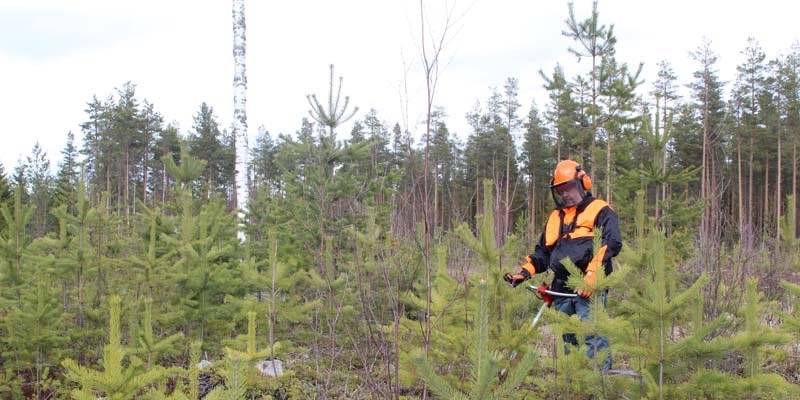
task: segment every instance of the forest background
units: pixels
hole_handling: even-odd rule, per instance
[[[717,75],[717,56],[707,40],[691,51],[696,69],[690,78],[679,79],[668,61],[660,62],[656,81],[645,84],[638,61],[617,59],[614,25],[601,19],[597,3],[589,10],[565,9],[564,35],[574,41],[566,51],[593,67],[574,76],[560,67],[538,73],[549,96],[547,104],[522,108],[517,77],[510,77],[465,116],[470,131],[464,142],[453,135],[445,121],[446,105],[435,102],[447,21],[439,37],[424,36],[419,48],[427,87],[425,127],[414,133],[401,121],[384,121],[377,110],[358,111],[346,96],[348,87],[330,66],[330,92],[308,97],[310,114],[291,136],[260,129],[243,168],[246,198],[237,192],[237,126],[223,130],[211,105],[201,103],[187,132],[165,122],[154,102],[138,97],[135,82],[124,82],[113,92],[88,99],[79,144],[70,132],[54,174],[40,144],[10,172],[0,165],[2,284],[0,288],[0,393],[7,398],[212,398],[589,398],[792,398],[798,395],[798,317],[794,306],[800,287],[797,229],[797,143],[800,132],[800,47],[768,58],[755,38],[743,44],[735,82],[722,82]],[[550,210],[549,174],[558,159],[578,159],[593,178],[593,192],[619,212],[625,247],[613,274],[597,284],[611,289],[607,310],[596,303],[592,320],[581,322],[547,312],[544,327],[528,328],[539,302],[521,288],[510,290],[499,277],[522,262],[539,235]],[[616,365],[627,374],[609,375],[578,351],[563,355],[560,333],[567,331],[610,336]],[[351,117],[354,122],[345,141],[336,129]],[[238,224],[236,209],[246,203],[245,224]]]

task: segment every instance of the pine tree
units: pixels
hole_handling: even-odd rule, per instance
[[[246,344],[244,351],[230,348],[226,348],[226,352],[228,360],[240,360],[244,362],[246,366],[247,376],[249,381],[254,383],[257,378],[256,367],[256,363],[260,360],[274,353],[275,348],[259,350],[257,345],[256,328],[256,313],[250,310],[247,314],[247,332],[245,336]],[[267,368],[272,368],[275,373],[274,365]]]
[[[25,259],[31,239],[26,232],[26,227],[33,214],[35,208],[31,205],[23,205],[22,200],[24,189],[22,185],[17,185],[15,189],[13,208],[9,209],[6,204],[1,206],[0,211],[5,222],[5,232],[0,233],[0,250],[5,257],[5,267],[3,273],[3,277],[10,287],[16,287],[23,283],[23,278]],[[19,297],[19,288],[16,295],[10,294],[14,297]],[[6,293],[3,293],[4,296],[10,296]]]
[[[171,154],[178,157],[176,161],[180,161],[181,145],[181,141],[176,126],[169,125],[161,131],[155,142],[153,152],[153,164],[152,175],[154,204],[163,204],[172,199],[168,194],[173,184],[170,174],[166,170],[166,165],[163,160]]]
[[[50,283],[45,277],[44,271],[36,273],[32,281],[32,290],[23,291],[21,297],[4,316],[5,334],[2,339],[11,349],[2,355],[7,359],[6,366],[14,369],[21,373],[30,372],[34,379],[35,394],[37,399],[42,398],[44,386],[43,381],[47,376],[53,361],[57,359],[62,351],[62,346],[69,339],[61,332],[62,314],[58,299],[58,295],[50,289]]]
[[[591,16],[581,21],[576,20],[573,3],[569,2],[569,17],[566,21],[567,29],[561,33],[578,43],[578,48],[569,48],[569,51],[579,59],[584,58],[591,58],[591,69],[589,74],[590,90],[588,94],[590,103],[586,113],[590,120],[588,135],[591,139],[589,151],[590,155],[587,168],[591,176],[596,177],[594,166],[598,161],[598,156],[595,146],[598,135],[597,129],[602,125],[602,111],[599,104],[602,88],[608,84],[607,80],[610,76],[603,73],[602,69],[609,56],[613,57],[616,40],[614,33],[614,25],[607,26],[599,24],[599,14],[597,10],[598,1],[593,1]]]
[[[766,352],[766,347],[789,343],[789,336],[762,325],[762,319],[768,308],[761,300],[764,294],[757,291],[758,279],[750,276],[747,282],[744,298],[744,304],[739,313],[744,326],[730,339],[732,351],[743,355],[743,377],[721,371],[702,369],[692,375],[687,383],[679,385],[676,392],[680,397],[691,398],[706,397],[740,399],[783,399],[796,398],[800,393],[800,387],[789,383],[779,374],[762,372],[762,357]]]
[[[160,209],[150,209],[141,202],[140,207],[141,211],[142,229],[145,233],[142,243],[144,256],[131,255],[130,259],[134,264],[142,269],[142,273],[141,281],[145,286],[146,293],[145,298],[151,301],[154,299],[157,283],[165,276],[166,262],[164,255],[167,251],[161,236],[169,233],[168,227],[165,227],[165,222]]]
[[[766,88],[766,67],[764,63],[765,55],[758,44],[753,38],[749,38],[748,46],[742,53],[745,57],[745,61],[737,67],[738,75],[733,90],[733,98],[731,102],[735,110],[737,123],[736,130],[737,177],[738,183],[737,194],[740,210],[740,238],[750,240],[750,236],[756,233],[757,214],[753,195],[758,192],[753,180],[754,157],[760,156],[761,151],[754,148],[756,138],[767,133],[762,126],[763,118],[760,101],[761,94]]]
[[[528,180],[528,202],[527,206],[529,223],[528,236],[533,241],[540,226],[540,222],[545,214],[545,205],[548,193],[547,189],[549,172],[549,166],[556,164],[550,135],[542,120],[536,105],[532,104],[527,116],[525,126],[524,140],[520,156],[524,171]]]
[[[339,104],[343,79],[341,76],[339,79],[339,86],[336,90],[336,94],[334,98],[334,66],[330,64],[329,96],[327,109],[318,101],[315,94],[307,95],[308,102],[311,107],[309,114],[315,120],[323,126],[329,128],[329,137],[334,138],[334,129],[352,118],[358,110],[357,106],[351,111],[347,110],[350,100],[349,96],[345,96],[343,105],[339,108]]]
[[[140,159],[141,148],[143,144],[142,135],[142,121],[139,101],[136,97],[136,85],[129,81],[123,84],[121,88],[117,88],[117,100],[112,109],[111,122],[112,144],[110,148],[112,159],[114,163],[114,174],[113,181],[107,179],[107,183],[114,187],[106,187],[110,194],[116,195],[118,208],[124,214],[127,224],[135,196],[132,180],[139,176],[136,170],[137,163]]]
[[[221,193],[226,182],[225,170],[227,161],[222,140],[222,134],[218,126],[213,109],[204,102],[195,116],[193,122],[192,131],[188,140],[189,150],[192,155],[206,162],[205,167],[201,175],[200,190],[202,197],[208,199],[212,197],[212,193]]]
[[[146,357],[145,368],[152,368],[155,364],[159,356],[174,351],[177,342],[183,338],[183,333],[178,333],[159,339],[154,333],[153,329],[152,300],[146,299],[144,302],[144,312],[142,317],[141,326],[137,328],[139,349],[138,354]]]
[[[175,306],[168,319],[182,324],[184,335],[192,339],[199,339],[207,349],[217,347],[219,336],[207,332],[227,329],[230,322],[223,317],[229,315],[231,306],[220,303],[226,293],[238,293],[241,287],[233,278],[238,274],[237,265],[231,258],[235,245],[230,241],[235,239],[235,219],[223,209],[222,205],[213,203],[204,205],[198,213],[189,188],[200,175],[205,163],[189,155],[184,147],[181,157],[181,166],[177,166],[172,158],[164,159],[168,171],[180,186],[177,190],[179,198],[179,214],[175,217],[177,230],[169,235],[162,235],[169,251],[164,257],[172,262],[168,274],[168,282],[178,289],[170,294],[170,300]]]
[[[718,58],[711,48],[711,42],[705,41],[692,53],[692,57],[699,65],[699,69],[693,73],[695,80],[690,86],[694,101],[693,107],[702,124],[700,132],[702,139],[701,180],[700,197],[706,201],[701,225],[700,234],[702,240],[711,243],[719,237],[721,226],[719,219],[721,215],[716,211],[721,209],[722,202],[721,161],[721,132],[720,127],[723,115],[722,86],[717,76],[716,65]]]
[[[25,177],[26,187],[29,191],[29,202],[36,207],[31,220],[31,232],[34,237],[40,237],[47,233],[52,225],[51,209],[54,186],[53,178],[50,173],[50,164],[46,153],[37,141],[32,150],[31,155],[27,157],[25,171]]]
[[[53,207],[54,209],[61,205],[67,205],[69,213],[73,211],[72,208],[76,202],[76,194],[75,192],[79,176],[78,165],[78,151],[74,144],[74,134],[70,131],[67,135],[67,141],[64,148],[61,153],[63,158],[59,164],[59,168],[55,180],[55,186],[53,198]]]
[[[583,144],[576,132],[577,125],[577,104],[572,96],[572,85],[568,83],[561,66],[557,65],[554,69],[552,76],[547,76],[541,69],[538,74],[545,82],[544,87],[549,93],[550,101],[544,117],[550,125],[556,139],[555,148],[555,155],[557,160],[568,158],[579,158],[584,157]]]
[[[791,334],[796,338],[800,338],[800,313],[796,312],[792,315],[782,312],[779,313],[783,321],[783,323],[781,327],[783,331]],[[787,292],[789,294],[795,298],[800,298],[800,285],[784,280],[780,284]]]
[[[780,240],[780,247],[789,266],[797,268],[800,257],[800,242],[796,234],[795,223],[796,219],[795,212],[795,207],[791,207],[794,202],[794,196],[788,195],[786,202],[787,206],[786,213],[780,217],[779,226],[781,231]]]
[[[658,231],[652,233],[640,232],[635,251],[629,265],[634,269],[628,276],[637,278],[620,286],[629,288],[627,301],[620,304],[624,315],[632,325],[621,347],[635,358],[630,361],[638,373],[644,376],[648,394],[661,399],[669,392],[671,383],[681,380],[696,365],[695,360],[718,357],[731,347],[731,342],[722,339],[708,340],[727,320],[721,317],[711,321],[704,321],[702,315],[701,289],[708,283],[707,275],[702,275],[689,288],[682,290],[677,286],[676,271],[670,264],[665,249],[665,240],[662,232]],[[677,324],[687,324],[689,329],[682,337],[674,337],[673,326]],[[695,310],[687,314],[687,310]]]
[[[3,206],[8,204],[13,195],[11,185],[5,173],[2,163],[0,163],[0,210]],[[0,232],[2,232],[5,226],[5,220],[0,218]]]
[[[111,112],[110,108],[111,98],[106,102],[102,102],[95,95],[84,111],[88,114],[89,120],[81,124],[81,129],[83,133],[83,145],[81,152],[85,158],[87,166],[86,173],[88,178],[87,182],[93,193],[98,193],[107,187],[106,182],[110,179],[109,175],[111,170],[110,160],[111,154],[107,151],[110,146],[110,131],[111,123],[110,118]]]
[[[508,374],[504,382],[500,383],[495,381],[500,371],[501,357],[498,352],[490,350],[489,346],[490,330],[489,284],[482,279],[478,284],[478,301],[475,318],[475,326],[471,339],[469,363],[470,367],[469,392],[464,393],[449,383],[434,370],[426,356],[420,352],[414,359],[414,364],[424,381],[437,396],[444,399],[498,399],[517,398],[517,389],[534,365],[536,358],[536,353],[532,350],[527,351],[520,362]]]
[[[102,392],[109,400],[124,400],[131,399],[152,385],[164,379],[171,372],[159,366],[146,368],[142,360],[135,356],[131,355],[121,342],[120,321],[120,309],[121,297],[112,295],[109,301],[109,325],[108,342],[103,348],[101,364],[102,370],[95,370],[79,365],[71,359],[66,359],[61,363],[66,371],[66,378],[70,381],[78,383],[79,387],[72,391],[72,396],[76,399],[83,400],[96,399],[94,391]]]
[[[251,163],[253,190],[250,197],[255,197],[261,195],[260,191],[263,187],[265,194],[271,194],[279,182],[279,172],[275,163],[276,144],[269,131],[260,126],[258,135],[256,138],[255,145],[251,151],[250,160]]]
[[[163,118],[161,114],[154,110],[154,105],[145,100],[142,108],[140,117],[141,121],[141,133],[140,140],[137,144],[140,150],[137,168],[141,171],[141,180],[133,179],[137,186],[141,188],[141,201],[148,205],[148,193],[153,193],[156,185],[150,178],[154,175],[152,170],[156,168],[155,162],[160,158],[154,157],[156,154],[154,147],[157,141],[157,137],[163,129]],[[151,198],[150,204],[154,203]]]
[[[244,400],[247,388],[247,361],[238,355],[231,355],[226,359],[227,369],[222,373],[226,383],[226,387],[219,386],[207,395],[204,399],[213,400]]]

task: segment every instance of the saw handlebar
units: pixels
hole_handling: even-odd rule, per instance
[[[531,329],[535,327],[539,320],[545,308],[551,307],[554,297],[574,298],[579,296],[574,293],[562,293],[549,290],[549,286],[547,284],[543,284],[538,287],[531,285],[526,286],[527,289],[532,292],[544,302],[543,304],[534,318],[531,325]]]
[[[532,285],[528,285],[527,288],[529,290],[540,295],[544,299],[544,295],[569,298],[574,298],[579,296],[575,293],[567,293],[557,292],[549,290],[549,286],[545,284],[540,285],[542,286],[537,287]]]

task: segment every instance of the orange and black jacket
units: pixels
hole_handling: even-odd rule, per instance
[[[562,292],[571,292],[570,288],[566,287],[566,281],[569,273],[561,261],[568,258],[585,273],[588,267],[599,272],[601,264],[606,274],[610,274],[613,269],[611,259],[618,254],[622,246],[617,215],[604,200],[594,199],[590,194],[577,206],[553,211],[548,220],[545,230],[530,257],[536,273],[541,273],[551,269],[554,273],[552,290]],[[597,229],[602,229],[601,246],[597,254],[594,254],[593,244],[594,234]],[[530,273],[534,271],[524,271]]]

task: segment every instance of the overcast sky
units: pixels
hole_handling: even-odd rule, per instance
[[[68,131],[74,132],[79,146],[82,138],[79,124],[87,119],[84,110],[94,94],[103,99],[128,80],[136,84],[138,97],[150,101],[166,120],[176,122],[185,135],[202,101],[212,106],[222,127],[229,129],[232,118],[232,21],[230,0],[74,0],[0,0],[0,109],[2,113],[0,159],[8,175],[38,140],[44,146],[55,170]],[[344,76],[343,92],[360,108],[359,119],[372,107],[390,126],[398,122],[418,133],[425,99],[419,53],[419,3],[411,0],[303,0],[281,1],[246,0],[247,40],[248,113],[251,141],[261,124],[272,133],[294,133],[308,110],[305,94],[327,95],[328,65],[334,63],[336,75]],[[541,109],[547,101],[538,69],[549,73],[560,62],[570,77],[586,70],[587,62],[577,64],[567,50],[573,43],[561,34],[568,14],[566,0],[450,0],[456,19],[442,57],[447,64],[441,72],[435,103],[445,107],[449,125],[462,139],[468,134],[464,115],[512,76],[519,80],[523,116],[535,100]],[[604,0],[599,5],[601,23],[615,25],[618,59],[633,66],[644,62],[643,78],[648,92],[660,60],[671,61],[682,85],[690,81],[695,66],[688,55],[707,36],[719,57],[718,67],[721,80],[732,82],[749,36],[758,39],[769,59],[787,53],[800,36],[797,21],[800,3],[793,1]],[[429,0],[430,30],[438,35],[443,24],[444,0]],[[578,18],[587,17],[591,9],[591,0],[575,0]],[[340,137],[347,137],[349,123],[339,129]],[[403,103],[408,105],[408,118],[403,117]]]

